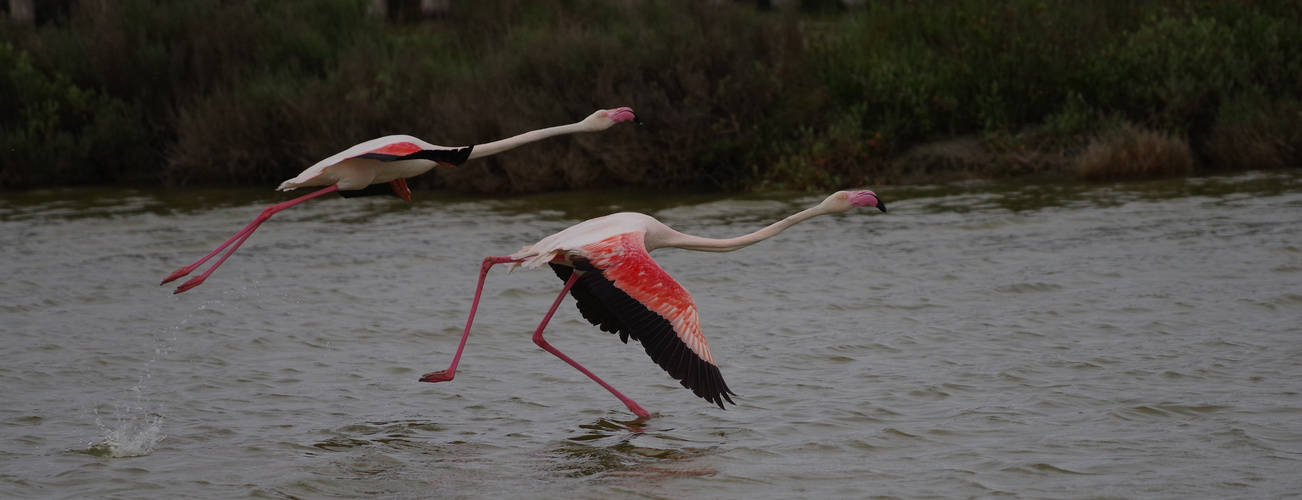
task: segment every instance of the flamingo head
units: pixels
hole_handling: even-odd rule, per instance
[[[609,110],[598,110],[580,123],[587,129],[594,132],[605,130],[619,123],[630,121],[642,125],[643,123],[630,107],[622,107]]]
[[[859,190],[857,191],[840,191],[831,195],[820,204],[827,213],[842,213],[854,208],[869,206],[877,208],[883,212],[887,211],[885,205],[872,190]]]

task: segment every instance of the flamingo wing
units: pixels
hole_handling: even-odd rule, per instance
[[[651,259],[642,242],[641,233],[630,233],[611,238],[585,248],[583,257],[572,255],[568,258],[574,267],[558,264],[550,264],[561,280],[568,280],[575,270],[583,273],[571,289],[581,314],[590,322],[605,331],[618,334],[625,343],[631,338],[640,341],[648,355],[671,376],[699,397],[724,408],[723,401],[733,403],[729,395],[736,395],[726,385],[701,332],[696,307],[689,293],[665,271]]]
[[[452,148],[434,145],[420,139],[406,135],[392,135],[366,141],[320,161],[302,172],[295,177],[282,183],[277,189],[285,191],[308,185],[309,181],[319,176],[329,168],[352,158],[363,158],[386,162],[409,160],[429,160],[445,166],[460,166],[468,160],[474,146]],[[391,190],[382,186],[381,191],[370,194],[391,194]]]
[[[436,146],[420,141],[420,144],[406,140],[402,140],[403,136],[390,136],[398,139],[397,140],[349,157],[368,158],[386,162],[393,161],[420,159],[430,160],[445,166],[460,166],[467,160],[474,146],[455,148],[447,148]],[[407,136],[406,139],[414,139]]]

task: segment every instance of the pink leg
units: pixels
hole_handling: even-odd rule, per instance
[[[250,223],[221,245],[191,265],[183,267],[172,273],[162,281],[160,285],[173,281],[187,275],[195,269],[229,246],[232,246],[219,260],[204,273],[191,279],[176,289],[175,293],[181,293],[199,285],[219,266],[265,221],[278,212],[297,204],[322,195],[339,190],[337,186],[330,186],[298,198],[266,207],[261,214]]]
[[[419,380],[423,382],[438,382],[449,381],[454,378],[455,371],[465,347],[477,309],[487,274],[492,265],[517,262],[521,260],[508,257],[486,257],[482,262],[480,275],[467,322],[458,347],[450,366],[446,369],[425,374]]]
[[[639,417],[649,417],[650,413],[635,402],[621,393],[575,361],[550,345],[543,337],[543,331],[567,293],[580,276],[580,272],[574,272],[568,280],[532,337],[534,343],[574,367],[609,391],[627,406],[629,410]]]
[[[203,273],[188,280],[175,290],[173,294],[178,294],[189,290],[201,284],[210,275],[227,259],[232,255],[234,251],[242,245],[246,241],[265,218],[256,225],[251,226],[241,234],[237,233],[236,237],[239,238],[230,249],[223,254],[222,257]]]

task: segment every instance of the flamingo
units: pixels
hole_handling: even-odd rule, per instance
[[[650,417],[650,413],[584,367],[549,344],[542,333],[567,292],[573,296],[583,317],[602,330],[619,335],[624,344],[631,338],[639,341],[653,361],[697,396],[726,410],[723,401],[734,404],[729,395],[736,395],[727,386],[701,330],[697,310],[690,294],[651,258],[649,251],[666,247],[713,252],[729,252],[763,241],[805,220],[822,215],[843,213],[853,208],[869,206],[886,212],[885,204],[870,190],[836,192],[818,204],[750,234],[730,239],[713,239],[682,234],[646,214],[624,212],[591,219],[573,226],[507,256],[486,257],[481,264],[479,279],[461,341],[449,367],[420,377],[421,382],[442,382],[452,380],[466,343],[489,269],[497,263],[514,267],[537,268],[547,263],[565,284],[533,335],[532,342],[574,367],[610,392],[638,417]]]
[[[490,143],[461,147],[438,146],[408,135],[391,135],[360,143],[315,164],[277,187],[278,191],[290,191],[301,187],[328,186],[304,196],[268,206],[250,223],[215,249],[192,264],[181,268],[168,275],[159,285],[165,284],[185,276],[229,246],[221,258],[203,273],[183,283],[173,293],[178,294],[199,286],[264,222],[277,212],[319,196],[338,191],[345,198],[376,195],[395,195],[410,203],[410,192],[404,179],[425,173],[436,165],[456,167],[467,161],[499,153],[524,144],[559,135],[603,131],[618,123],[630,121],[643,123],[628,106],[611,110],[598,110],[583,120],[572,124],[540,129]]]

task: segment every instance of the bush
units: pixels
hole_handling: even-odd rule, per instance
[[[138,126],[140,118],[130,106],[103,93],[78,86],[65,74],[44,71],[34,66],[28,53],[19,51],[8,43],[0,46],[0,67],[9,69],[0,79],[1,108],[13,111],[0,126],[0,186],[53,185],[68,183],[113,183],[129,181],[139,174],[139,163],[148,163],[150,155],[144,135]]]
[[[1232,171],[1294,167],[1302,166],[1302,101],[1294,100],[1275,102],[1258,95],[1247,94],[1225,102],[1220,111],[1218,121],[1203,150],[1212,168]]]
[[[1235,169],[1298,164],[1298,103],[1302,101],[1302,10],[1289,2],[990,0],[870,2],[864,8],[841,13],[808,2],[806,12],[765,13],[735,2],[563,0],[454,2],[450,13],[428,23],[389,25],[365,14],[368,0],[120,0],[79,3],[54,23],[36,27],[0,23],[0,187],[117,183],[273,185],[321,159],[366,139],[400,132],[450,146],[479,143],[579,119],[599,108],[632,105],[649,124],[545,142],[413,179],[413,186],[489,192],[528,192],[630,185],[727,189],[809,189],[1072,170],[1078,156],[1148,134],[1190,145],[1202,169]]]
[[[1086,180],[1106,180],[1139,179],[1188,175],[1194,171],[1193,152],[1184,140],[1164,132],[1141,129],[1125,123],[1119,128],[1106,132],[1091,142],[1077,160],[1074,171],[1078,178]]]

